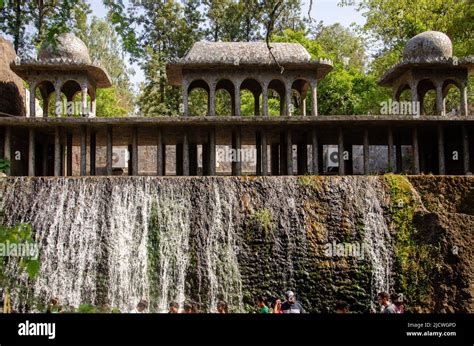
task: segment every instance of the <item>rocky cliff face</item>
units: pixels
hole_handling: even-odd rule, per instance
[[[474,281],[473,276],[474,178],[464,177],[409,177],[388,175],[377,177],[270,177],[260,178],[214,177],[166,178],[152,177],[38,178],[5,178],[0,180],[0,206],[4,213],[4,224],[31,223],[36,232],[36,241],[40,244],[41,274],[31,286],[32,293],[44,302],[56,296],[64,304],[76,306],[82,303],[120,308],[123,312],[133,308],[140,299],[148,299],[152,311],[164,311],[172,300],[183,304],[185,300],[194,302],[200,311],[215,311],[218,300],[225,299],[235,313],[253,310],[255,296],[282,297],[286,290],[293,289],[306,309],[313,312],[331,312],[337,298],[351,302],[353,311],[368,312],[375,307],[375,294],[382,290],[404,293],[408,310],[422,312],[473,312]]]

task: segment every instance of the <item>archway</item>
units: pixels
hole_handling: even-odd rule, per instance
[[[281,116],[285,114],[284,108],[285,104],[285,84],[281,80],[275,79],[269,83],[268,88],[269,97],[268,98],[268,114],[271,116],[276,116],[280,115]]]
[[[35,95],[30,95],[30,97],[35,97],[36,99],[41,101],[42,117],[54,116],[55,112],[55,105],[54,98],[51,103],[50,95],[55,92],[54,84],[50,81],[42,81],[36,85]],[[39,112],[36,112],[36,117],[40,117]]]
[[[307,93],[309,86],[308,80],[303,79],[296,79],[292,84],[291,104],[290,111],[291,115],[306,115],[307,111]]]
[[[447,115],[461,115],[461,94],[460,90],[459,85],[456,81],[452,80],[446,80],[443,84],[443,96],[444,108]]]
[[[418,84],[417,91],[419,96],[420,108],[420,113],[423,115],[431,115],[436,114],[436,88],[433,82],[428,79],[423,79]]]
[[[73,116],[80,116],[82,113],[82,103],[81,90],[82,90],[80,85],[77,81],[73,80],[67,80],[61,87],[61,92],[66,98],[65,102],[61,95],[62,101],[62,108],[61,114],[68,117]]]
[[[196,80],[189,84],[188,91],[188,112],[190,116],[204,116],[210,113],[209,107],[210,107],[209,96],[210,98],[210,90],[209,86],[207,82],[203,80]]]
[[[262,93],[262,88],[261,83],[254,79],[248,78],[243,81],[240,87],[240,114],[244,116],[258,115],[262,115],[260,96]]]
[[[235,115],[235,104],[234,100],[235,88],[234,84],[230,80],[224,79],[219,81],[216,85],[216,91],[215,116],[224,116]]]

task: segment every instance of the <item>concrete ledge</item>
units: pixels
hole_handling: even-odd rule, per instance
[[[290,117],[282,116],[269,117],[257,116],[242,116],[238,117],[232,116],[160,117],[138,117],[116,118],[103,118],[99,117],[93,118],[71,117],[57,118],[53,117],[43,118],[9,117],[0,117],[0,125],[17,126],[36,126],[40,127],[59,126],[71,127],[80,125],[97,126],[107,125],[128,126],[181,126],[204,125],[248,125],[252,126],[281,125],[288,125],[292,124],[296,125],[325,124],[339,125],[349,124],[375,124],[379,125],[392,124],[403,125],[425,123],[474,122],[474,116],[423,116],[415,117],[404,115],[397,116],[377,115],[347,115],[327,116],[322,115],[318,116],[294,116]]]

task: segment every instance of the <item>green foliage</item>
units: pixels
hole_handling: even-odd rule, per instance
[[[127,67],[124,61],[125,57],[121,42],[112,25],[108,22],[93,16],[90,23],[83,29],[76,32],[77,36],[82,39],[87,46],[92,60],[99,62],[102,67],[107,71],[112,81],[113,89],[99,89],[97,93],[97,116],[102,117],[124,116],[132,112],[134,107],[134,96],[131,87],[130,76],[135,72]]]
[[[355,69],[361,71],[363,70],[366,57],[364,41],[360,36],[338,23],[328,26],[324,26],[321,22],[316,29],[315,38],[321,47],[321,50],[324,50],[331,60],[338,64],[343,64],[345,68]]]
[[[76,311],[76,312],[81,313],[94,313],[98,312],[98,308],[90,304],[80,304]]]
[[[418,231],[413,223],[414,216],[418,205],[413,193],[413,189],[409,181],[405,176],[390,175],[385,175],[385,179],[389,187],[392,203],[391,210],[392,221],[395,228],[395,265],[394,272],[398,273],[395,279],[395,287],[397,292],[403,292],[406,298],[410,303],[410,309],[416,309],[423,308],[427,302],[427,297],[430,292],[431,282],[430,280],[433,275],[436,249],[432,246],[421,241],[417,237]]]
[[[10,161],[3,158],[0,158],[0,172],[5,172],[9,169],[11,164]]]
[[[59,34],[70,31],[75,28],[79,28],[84,27],[86,21],[87,15],[90,11],[89,5],[83,0],[52,0],[38,1],[8,0],[0,9],[0,32],[12,37],[15,50],[20,57],[31,56],[35,49],[41,46],[45,41],[54,42],[55,37]]]
[[[424,31],[433,30],[444,32],[454,41],[454,53],[459,56],[473,54],[474,44],[472,37],[472,33],[474,29],[474,3],[470,0],[399,0],[395,1],[379,0],[363,0],[358,2],[357,6],[367,20],[363,28],[376,40],[381,41],[384,46],[384,50],[402,46],[412,37]],[[342,5],[354,4],[354,0],[341,0]]]
[[[131,112],[130,105],[124,105],[120,98],[118,89],[114,87],[106,89],[97,89],[97,101],[96,110],[97,116],[102,117],[122,117],[126,116],[130,110]]]
[[[263,208],[258,210],[251,216],[251,224],[253,224],[258,230],[263,231],[266,233],[270,232],[273,228],[274,227],[273,220],[272,211],[266,208]]]
[[[8,256],[6,257],[0,257],[0,287],[2,287],[8,292],[14,292],[18,299],[31,307],[40,305],[37,298],[31,294],[29,282],[36,278],[40,270],[40,260],[36,257],[24,257]],[[3,248],[11,248],[12,244],[27,246],[25,245],[34,246],[33,230],[30,224],[19,224],[12,227],[0,226],[0,243]]]
[[[32,225],[26,224],[19,224],[12,227],[0,226],[0,244],[6,246],[9,244],[29,244],[34,245]],[[30,279],[34,279],[38,273],[40,268],[39,260],[37,258],[23,257],[19,257],[18,264],[21,269],[27,272]],[[4,281],[7,279],[4,275],[4,269],[8,262],[13,257],[3,257],[0,262],[1,272],[0,277],[2,284],[0,285],[6,287],[10,286]]]

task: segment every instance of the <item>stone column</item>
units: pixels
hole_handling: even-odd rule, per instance
[[[277,143],[272,143],[270,146],[270,155],[271,175],[275,176],[280,174],[279,167],[279,144]]]
[[[396,173],[401,173],[403,169],[403,168],[402,159],[403,161],[402,155],[402,151],[401,147],[402,147],[401,139],[401,135],[399,134],[397,134],[396,139]]]
[[[137,176],[138,174],[138,130],[135,126],[132,130],[132,175]]]
[[[369,173],[369,134],[368,129],[365,129],[364,131],[363,146],[363,159],[364,175],[368,175]]]
[[[443,85],[442,81],[438,81],[436,84],[436,110],[438,115],[445,116],[444,104],[443,89]]]
[[[215,116],[216,112],[216,105],[215,107],[216,101],[216,84],[214,83],[210,83],[209,86],[209,110],[208,115],[211,116]]]
[[[393,173],[394,172],[393,157],[393,150],[394,142],[393,135],[393,131],[391,127],[389,127],[388,130],[388,171],[389,173]]]
[[[256,143],[255,147],[256,149],[256,175],[259,176],[261,175],[262,163],[262,151],[261,132],[262,131],[258,130],[256,132]]]
[[[7,160],[11,162],[11,128],[9,127],[5,127],[4,149],[4,159]],[[5,173],[6,175],[10,175],[11,173],[11,164],[9,168],[8,167]]]
[[[188,91],[189,85],[186,80],[185,82],[184,80],[182,88],[183,106],[182,108],[183,116],[187,116],[189,115],[188,104]]]
[[[319,173],[319,162],[318,141],[318,137],[316,128],[313,128],[311,133],[312,141],[312,169],[311,171],[313,175],[318,175]]]
[[[208,153],[209,161],[209,175],[214,176],[216,175],[216,133],[214,128],[212,128],[209,132],[209,144],[208,142],[209,148],[209,155]]]
[[[286,175],[288,174],[287,169],[287,153],[286,136],[286,132],[282,130],[280,133],[279,157],[279,174],[282,175]]]
[[[318,110],[317,91],[317,80],[315,80],[310,83],[311,89],[312,104],[311,115],[316,116],[318,115]]]
[[[286,132],[286,162],[287,166],[286,171],[287,175],[293,175],[293,156],[292,139],[292,135],[291,130],[288,129]]]
[[[43,99],[43,117],[46,118],[48,117],[49,113],[49,99],[46,91],[46,95],[42,95]]]
[[[286,86],[285,95],[285,115],[288,116],[292,116],[293,114],[292,95],[292,90],[291,85],[288,81],[285,86]]]
[[[113,130],[112,126],[108,126],[107,128],[106,149],[106,172],[107,176],[109,176],[113,175]]]
[[[132,176],[133,174],[133,147],[130,143],[127,147],[128,147],[128,151],[129,155],[128,160],[128,176]],[[175,162],[178,164],[178,161]],[[178,152],[177,150],[176,152]]]
[[[470,167],[470,156],[469,141],[469,137],[467,129],[465,124],[463,124],[462,127],[462,132],[463,152],[463,164],[464,174],[471,172]]]
[[[239,116],[241,115],[241,111],[240,109],[241,105],[240,94],[240,81],[233,81],[235,86],[234,91],[234,114],[235,116]]]
[[[444,142],[444,133],[443,129],[441,125],[437,125],[437,133],[438,157],[439,171],[439,175],[445,175],[446,173],[445,159]]]
[[[265,130],[262,130],[261,133],[261,175],[264,176],[268,175],[268,164],[267,145],[267,134]]]
[[[285,115],[286,103],[286,98],[285,93],[277,93],[279,94],[280,102],[280,116],[284,116]]]
[[[56,177],[61,175],[61,144],[60,131],[60,127],[56,126],[54,130],[54,176],[57,176]]]
[[[306,116],[307,115],[306,112],[307,114],[306,107],[306,97],[303,98],[303,96],[301,96],[302,100],[301,103],[302,101],[302,116]]]
[[[86,176],[86,159],[87,161],[86,155],[87,145],[86,141],[87,135],[87,130],[86,126],[82,125],[80,129],[81,133],[80,138],[80,176]]]
[[[163,150],[163,142],[162,131],[159,127],[159,129],[157,129],[157,175],[160,176],[166,175],[164,173],[164,169]]]
[[[62,115],[63,106],[62,102],[61,93],[61,86],[60,82],[56,82],[54,86],[55,88],[55,113],[56,117],[61,117]]]
[[[183,136],[182,155],[182,160],[183,176],[189,176],[190,169],[189,154],[189,148],[188,135],[186,131],[185,132]]]
[[[268,87],[267,83],[264,83],[262,86],[262,112],[263,116],[268,116]]]
[[[36,118],[36,88],[37,84],[36,81],[31,81],[33,82],[30,82],[29,90],[30,94],[30,117],[34,118],[35,116]]]
[[[96,173],[96,132],[92,129],[91,128],[90,135],[90,175],[95,177]]]
[[[297,145],[297,174],[300,175],[304,175],[308,173],[308,156],[306,138],[306,133],[302,136],[304,137],[302,141],[300,141]]]
[[[416,127],[414,127],[412,131],[412,141],[413,161],[413,174],[417,175],[420,174],[420,168],[419,151],[418,132]]]
[[[96,91],[94,91],[93,94],[93,96],[91,100],[91,111],[94,117],[96,116],[96,108],[97,110],[96,103]]]
[[[44,141],[42,145],[42,175],[44,176],[48,176],[48,142],[46,141]]]
[[[189,175],[192,176],[197,176],[198,174],[198,147],[196,143],[189,143]]]
[[[418,116],[421,114],[423,106],[421,103],[419,104],[419,98],[417,84],[419,84],[415,82],[410,85],[412,97],[412,105],[415,105],[417,111],[414,115]]]
[[[35,176],[35,133],[34,131],[31,127],[29,130],[29,140],[28,161],[28,176]]]
[[[345,171],[344,152],[344,137],[342,128],[338,128],[338,151],[339,171],[339,175],[345,175]]]
[[[260,95],[259,93],[255,93],[253,94],[254,98],[254,114],[255,116],[259,116],[260,114]]]
[[[468,92],[467,83],[463,83],[463,84],[460,90],[461,98],[461,114],[465,116],[469,115],[468,114]]]
[[[241,129],[239,128],[235,128],[232,132],[232,149],[235,150],[235,161],[232,161],[232,174],[233,176],[237,176],[242,175],[242,164],[240,156],[241,146]]]
[[[72,139],[72,134],[71,130],[68,130],[66,136],[66,148],[67,152],[66,163],[66,175],[68,176],[72,176],[72,152],[73,144]]]
[[[82,87],[81,92],[82,111],[82,115],[83,117],[87,117],[88,115],[88,105],[87,101],[88,89],[87,85],[84,84]]]

